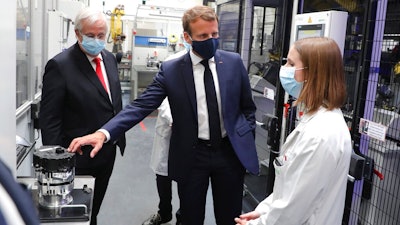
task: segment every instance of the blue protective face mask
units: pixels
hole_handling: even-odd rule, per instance
[[[210,38],[206,40],[202,41],[195,41],[189,36],[191,38],[192,42],[192,49],[197,53],[204,59],[209,59],[213,57],[215,53],[218,48],[219,44],[219,39],[217,38]]]
[[[183,41],[183,44],[186,50],[189,51],[190,51],[191,45],[185,41]]]
[[[299,82],[294,79],[295,74],[296,70],[300,70],[305,68],[301,68],[297,69],[294,67],[281,66],[280,69],[279,75],[281,84],[285,91],[290,95],[296,98],[298,98],[302,89],[303,85],[303,82]]]
[[[85,35],[82,35],[83,38],[81,44],[85,51],[91,55],[98,55],[105,47],[105,41],[100,39],[92,38]]]

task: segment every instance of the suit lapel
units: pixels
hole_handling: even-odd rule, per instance
[[[101,94],[101,95],[109,100],[107,92],[104,89],[97,75],[88,59],[85,54],[79,47],[78,43],[76,43],[74,49],[75,58],[76,62],[76,65],[78,65],[80,70],[81,70],[83,75],[88,79],[90,83],[92,83]]]
[[[107,55],[105,53],[101,52],[103,59],[103,61],[106,71],[109,84],[109,86],[111,94],[111,98],[114,104],[115,100],[115,97],[118,90],[118,87],[115,85],[120,81],[116,78],[119,76],[114,74],[116,73],[112,71],[114,70],[109,70],[114,67],[113,63],[114,63],[110,57],[107,57]],[[103,95],[104,93],[108,99],[108,94],[104,91],[103,91]],[[104,88],[102,89],[104,90]],[[117,70],[118,72],[118,69]]]
[[[77,43],[76,42],[74,49],[75,55],[76,65],[78,65],[82,73],[89,81],[92,85],[94,85],[101,95],[109,101],[109,98],[107,93],[104,89],[100,81],[97,76],[97,75],[88,59],[83,51],[79,48],[79,44]]]
[[[226,91],[227,85],[227,81],[226,78],[228,77],[223,75],[226,70],[225,68],[229,65],[226,65],[224,62],[223,58],[218,50],[217,50],[214,56],[214,57],[216,68],[218,79],[220,92],[221,104],[221,109],[223,109],[222,112],[224,112],[226,99]]]
[[[181,75],[183,79],[185,82],[186,89],[192,106],[193,111],[197,119],[197,104],[196,97],[194,80],[193,73],[193,68],[192,63],[190,57],[190,53],[188,52],[185,56],[181,62],[180,68],[184,68],[181,71]]]

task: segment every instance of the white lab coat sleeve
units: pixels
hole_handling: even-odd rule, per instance
[[[258,205],[255,210],[261,214],[260,218],[248,222],[247,225],[301,225],[312,220],[312,215],[318,208],[321,203],[321,199],[324,194],[324,189],[330,174],[336,168],[337,160],[333,159],[330,148],[333,148],[337,146],[331,146],[319,137],[315,138],[311,135],[304,134],[300,141],[296,142],[296,146],[289,146],[295,150],[285,155],[281,155],[276,159],[281,163],[280,167],[275,160],[274,164],[276,175],[273,193]]]
[[[168,99],[166,97],[158,109],[158,115],[155,128],[155,135],[153,143],[152,152],[150,162],[150,168],[157,174],[165,176],[168,176],[168,160],[170,140],[171,135],[172,131],[171,129],[172,123],[172,117],[169,105]]]
[[[166,98],[161,104],[158,109],[158,117],[156,123],[155,134],[150,162],[150,167],[155,173],[159,175],[168,176],[168,161],[169,151],[170,139],[172,132],[171,128],[173,121],[169,103],[168,98]],[[188,52],[184,50],[167,57],[165,61],[180,57]]]
[[[169,104],[168,98],[166,98],[159,107],[158,110],[158,116],[161,120],[162,118],[162,123],[169,126],[169,127],[172,126],[172,121],[173,123],[172,116]]]

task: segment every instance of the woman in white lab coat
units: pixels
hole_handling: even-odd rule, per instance
[[[286,142],[281,148],[281,154],[274,162],[276,176],[273,193],[260,203],[254,211],[242,215],[235,219],[237,225],[328,225],[341,225],[345,201],[347,178],[352,150],[350,134],[340,108],[345,101],[346,95],[346,89],[342,57],[338,46],[331,38],[307,38],[296,41],[289,51],[286,64],[282,66],[279,74],[281,83],[286,92],[297,98],[298,108],[302,109],[302,115],[295,130],[288,136]]]

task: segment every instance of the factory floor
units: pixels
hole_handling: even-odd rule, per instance
[[[141,225],[143,221],[158,210],[158,196],[156,186],[156,177],[149,165],[154,134],[155,130],[156,115],[152,115],[143,120],[141,123],[131,129],[126,134],[127,142],[127,146],[123,158],[118,152],[114,169],[104,201],[98,217],[98,225]],[[206,206],[205,225],[211,225],[215,224],[212,202],[211,189],[209,189]],[[174,182],[173,187],[173,214],[179,207],[179,202],[177,194],[176,184]],[[176,219],[174,215],[174,219],[165,225],[175,225]]]

